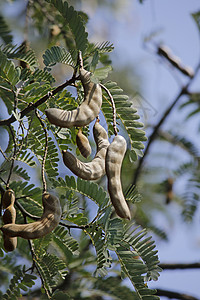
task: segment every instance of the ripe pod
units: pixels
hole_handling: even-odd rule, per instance
[[[114,137],[113,141],[107,149],[106,157],[105,162],[106,173],[108,178],[108,193],[109,191],[111,201],[114,207],[116,212],[121,218],[125,218],[129,220],[131,219],[131,216],[130,211],[123,194],[122,189],[120,175],[121,177],[121,167],[122,163],[126,150],[126,142],[125,140],[122,136],[118,135]]]
[[[88,139],[82,132],[81,128],[79,128],[79,130],[77,134],[76,139],[77,146],[81,154],[86,158],[91,154],[91,149]]]
[[[5,191],[3,196],[2,199],[2,204],[5,209],[3,216],[3,223],[6,224],[15,224],[16,216],[16,211],[14,207],[15,197],[14,191],[11,189],[9,189]],[[17,238],[15,237],[10,237],[4,234],[3,233],[4,245],[4,249],[7,251],[12,251],[16,249],[17,245]]]
[[[66,128],[70,128],[74,126],[80,127],[88,125],[92,121],[98,116],[101,108],[102,102],[102,91],[100,85],[95,83],[91,82],[90,75],[91,73],[87,71],[81,66],[79,71],[80,73],[80,78],[83,85],[84,91],[84,100],[79,107],[71,111],[61,110],[63,109],[52,108],[46,109],[45,112],[50,123],[54,124],[54,125]]]
[[[106,130],[100,125],[98,120],[97,120],[94,125],[93,129],[93,133],[97,148],[96,154],[94,158],[91,162],[86,163],[82,162],[69,152],[64,150],[63,153],[63,159],[64,163],[74,174],[83,179],[88,180],[96,180],[102,177],[105,173],[105,159],[107,148],[109,145],[108,136]]]
[[[43,207],[44,207],[43,212],[41,219],[35,222],[27,224],[7,224],[0,228],[4,234],[5,234],[10,237],[21,237],[25,239],[34,239],[42,237],[51,232],[54,228],[58,226],[61,216],[62,210],[61,212],[60,202],[58,198],[46,192],[44,192],[42,197]]]

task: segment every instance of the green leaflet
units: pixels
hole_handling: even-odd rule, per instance
[[[181,148],[187,152],[195,158],[199,155],[199,151],[195,145],[189,140],[185,137],[174,133],[171,131],[161,131],[160,129],[159,134],[159,138],[160,136],[161,140],[167,141],[172,144],[172,145],[177,146]]]
[[[105,296],[110,295],[111,298],[115,300],[119,300],[123,299],[130,300],[137,300],[139,299],[136,294],[136,293],[131,290],[126,286],[121,284],[121,281],[119,277],[109,276],[111,277],[103,278],[98,278],[98,279],[95,283],[95,288],[105,292]]]
[[[78,243],[73,237],[69,235],[68,231],[63,227],[62,226],[58,226],[53,232],[52,234],[53,236],[53,242],[59,247],[63,254],[67,256],[67,252],[69,251],[73,255],[79,255],[79,245]]]
[[[75,67],[75,66],[71,53],[64,48],[65,47],[54,46],[49,49],[47,49],[43,55],[43,61],[46,66],[47,67],[51,67],[55,65],[56,63],[60,63],[65,64],[70,66]]]
[[[195,12],[197,13],[193,13],[191,14],[194,20],[195,21],[198,28],[200,34],[200,11]]]
[[[25,265],[22,270],[20,269],[17,270],[14,275],[10,282],[9,288],[3,296],[2,299],[9,300],[16,300],[21,296],[21,292],[20,290],[27,292],[31,286],[35,285],[34,279],[35,281],[37,278],[37,277],[31,274],[26,273],[25,269]]]
[[[87,52],[91,55],[96,52],[98,52],[98,54],[102,54],[108,52],[112,52],[114,48],[113,44],[108,41],[106,41],[102,42],[93,44],[90,43],[88,47]]]
[[[103,277],[103,276],[107,275],[108,271],[107,269],[111,267],[112,258],[111,257],[107,248],[106,240],[102,238],[102,230],[100,229],[96,230],[96,224],[94,224],[94,228],[92,230],[92,235],[91,232],[91,228],[89,235],[96,250],[97,260],[97,267],[94,273],[94,276],[98,277],[99,275]]]
[[[37,259],[36,262],[41,274],[44,281],[44,284],[47,290],[51,293],[52,293],[52,287],[56,286],[61,279],[64,279],[68,272],[66,270],[66,265],[61,259],[56,256],[52,254],[44,254],[44,255]]]
[[[117,122],[119,119],[125,128],[130,140],[131,144],[131,152],[133,152],[132,157],[133,160],[137,160],[138,156],[142,156],[142,149],[144,149],[144,145],[143,142],[147,140],[145,133],[140,127],[143,127],[143,124],[137,120],[140,118],[137,114],[137,110],[132,107],[132,103],[129,100],[128,96],[124,95],[122,89],[114,82],[109,81],[105,85],[109,90],[113,97],[115,103],[117,115]],[[109,134],[113,134],[113,130],[112,107],[109,99],[106,93],[103,92],[104,97],[103,99],[102,110],[108,124]]]
[[[29,148],[35,155],[41,164],[44,153],[45,145],[45,134],[43,129],[39,123],[39,121],[35,118],[32,123],[32,127],[29,132],[28,139],[28,146]],[[45,163],[45,171],[50,178],[52,177],[56,177],[58,174],[58,160],[59,162],[58,154],[58,150],[56,146],[51,137],[48,137],[47,157]]]
[[[5,43],[8,44],[6,43],[11,43],[12,41],[12,37],[11,32],[8,25],[5,20],[3,16],[1,14],[0,17],[0,36]]]
[[[30,180],[30,176],[28,175],[27,171],[18,165],[14,167],[13,172],[14,173],[19,176],[25,180]]]
[[[99,205],[100,208],[102,208],[108,203],[109,199],[106,192],[102,187],[97,184],[93,182],[84,180],[78,177],[76,182],[74,176],[68,177],[70,176],[65,176],[65,180],[62,180],[64,179],[60,177],[59,176],[58,181],[54,181],[55,186],[58,187],[67,188],[86,196],[92,200]]]
[[[17,160],[18,160],[25,163],[26,164],[31,167],[32,167],[36,166],[36,162],[34,161],[34,157],[31,152],[25,151],[22,150],[17,158]]]
[[[0,77],[0,87],[1,85],[0,92],[0,96],[2,99],[7,109],[9,114],[11,114],[13,110],[14,96],[14,94],[12,90],[12,87],[9,82],[5,81],[5,78],[1,78],[1,74]],[[8,131],[9,133],[9,130]]]
[[[21,72],[19,67],[15,67],[14,63],[6,57],[6,56],[0,49],[0,59],[1,63],[0,68],[0,77],[9,83],[13,86],[14,86],[18,83],[20,76],[20,74]]]
[[[36,55],[33,49],[27,49],[27,47],[24,42],[19,46],[14,46],[10,44],[8,44],[3,48],[2,46],[2,52],[6,54],[9,59],[14,59],[22,61],[27,64],[30,68],[30,71],[34,71],[38,66],[38,62],[36,56]]]
[[[68,25],[74,37],[75,42],[77,51],[78,50],[80,50],[84,53],[87,47],[88,42],[87,38],[88,34],[85,30],[85,25],[84,27],[83,21],[81,17],[78,13],[72,6],[68,6],[68,2],[61,0],[46,0],[47,2],[52,4],[60,13],[64,19],[64,23]]]

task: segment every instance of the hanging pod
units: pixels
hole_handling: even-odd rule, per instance
[[[125,199],[122,191],[121,180],[121,169],[122,163],[126,150],[126,141],[122,136],[118,135],[114,137],[113,141],[107,149],[105,164],[106,173],[108,180],[108,190],[110,197],[112,203],[118,216],[122,217],[120,218],[125,218],[129,220],[131,219],[131,216],[129,208]]]
[[[51,232],[52,232],[52,230],[58,226],[61,216],[62,213],[59,199],[55,196],[49,193],[45,192],[42,196],[43,209],[43,213],[41,217],[38,221],[32,223],[26,224],[7,224],[1,227],[2,232],[10,237],[21,237],[25,239],[36,239],[44,236]]]
[[[100,178],[104,175],[105,175],[105,159],[107,148],[109,145],[108,136],[106,130],[100,125],[98,120],[97,120],[94,125],[93,129],[93,133],[97,148],[96,154],[94,158],[91,162],[87,162],[85,163],[76,158],[74,155],[69,152],[65,150],[63,150],[63,159],[64,163],[74,174],[83,179],[88,180],[96,180]]]
[[[3,207],[5,210],[3,216],[3,223],[6,224],[15,224],[16,216],[16,211],[14,207],[15,197],[14,191],[11,189],[9,189],[5,191],[2,198],[2,203]],[[9,237],[8,235],[4,234],[3,233],[4,247],[5,250],[10,252],[15,250],[17,246],[17,238],[15,237]]]

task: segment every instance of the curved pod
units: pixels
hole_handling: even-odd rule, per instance
[[[97,117],[100,111],[102,103],[102,91],[100,85],[95,83],[91,82],[90,76],[90,72],[86,71],[81,65],[80,70],[80,78],[83,85],[84,91],[84,100],[81,105],[77,108],[71,111],[64,110],[55,108],[51,108],[44,110],[50,123],[54,124],[54,125],[66,128],[70,128],[75,126],[80,127],[88,125],[92,121]]]
[[[91,147],[89,143],[88,139],[82,132],[81,128],[79,128],[79,130],[77,134],[76,139],[77,146],[79,150],[83,157],[84,156],[86,159],[91,153]]]
[[[62,210],[61,212],[60,202],[58,198],[48,193],[43,193],[42,199],[43,207],[44,207],[43,212],[41,219],[35,222],[27,224],[10,224],[4,225],[1,229],[3,233],[10,237],[21,237],[25,239],[34,239],[42,237],[51,232],[54,228],[58,226],[61,216]]]
[[[5,191],[3,196],[2,199],[2,204],[5,209],[2,219],[4,224],[15,224],[16,216],[16,211],[14,207],[15,197],[14,191],[11,189],[9,189]],[[17,245],[17,238],[15,237],[10,237],[4,234],[3,235],[4,245],[4,249],[7,251],[13,251],[16,249]]]
[[[107,148],[109,145],[108,136],[106,131],[99,123],[99,121],[96,121],[93,128],[93,133],[97,148],[96,154],[94,158],[91,162],[86,163],[82,162],[69,152],[64,150],[63,153],[63,159],[64,163],[74,174],[83,179],[88,180],[96,180],[100,178],[104,175],[105,175],[105,159]]]
[[[126,142],[125,140],[122,136],[118,135],[114,137],[113,141],[110,145],[107,150],[105,164],[106,172],[108,179],[108,190],[111,200],[112,203],[118,216],[122,217],[120,218],[125,218],[129,220],[131,219],[131,216],[130,211],[123,194],[122,189],[120,175],[121,177],[121,167],[122,163],[126,150]]]

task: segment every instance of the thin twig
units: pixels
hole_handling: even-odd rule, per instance
[[[15,157],[19,156],[17,155],[20,154],[23,147],[24,142],[25,138],[23,137],[20,141],[21,143],[21,144],[18,149],[18,150],[15,155]],[[21,127],[21,130],[24,137],[24,131],[22,120],[21,122],[20,120],[18,129],[17,134],[18,136],[19,134],[19,130]],[[19,138],[18,141],[19,143]]]
[[[43,185],[43,193],[46,192],[47,188],[47,185],[45,177],[45,164],[47,155],[48,145],[48,136],[47,129],[46,129],[44,124],[37,110],[35,110],[35,113],[37,117],[40,122],[40,123],[43,128],[45,135],[45,146],[43,158],[42,163],[41,173]]]
[[[37,265],[37,257],[35,253],[32,241],[28,239],[28,242],[32,257],[32,261],[33,261],[31,269],[33,271],[35,267],[38,273],[43,287],[45,291],[48,298],[49,299],[51,299],[49,292],[45,285],[45,282],[38,266]],[[27,224],[28,224],[26,216],[24,214],[24,223]]]
[[[40,219],[40,217],[30,214],[29,212],[25,210],[23,206],[18,202],[19,201],[15,199],[15,203],[16,207],[20,210],[23,215],[24,216],[28,217],[36,221]]]
[[[49,97],[49,91],[47,94],[38,100],[34,103],[30,103],[27,107],[20,112],[20,115],[21,119],[36,108],[38,107],[47,101]],[[78,77],[72,76],[72,78],[61,85],[57,87],[53,90],[51,92],[51,96],[53,96],[64,89],[65,87],[74,84]],[[11,124],[16,121],[16,119],[14,115],[11,115],[8,119],[0,120],[0,126],[4,126],[4,125],[8,126]]]
[[[164,270],[168,269],[172,270],[181,269],[199,269],[200,267],[200,263],[161,263],[163,264],[159,264],[159,268],[160,267]]]
[[[69,229],[73,228],[77,229],[81,229],[84,230],[90,227],[90,225],[89,224],[80,226],[78,225],[72,225],[66,224],[60,221],[59,224],[60,225]]]
[[[170,299],[189,300],[200,300],[200,299],[187,294],[184,294],[176,292],[160,289],[156,289],[157,291],[156,295],[161,296],[167,297]]]
[[[105,90],[109,97],[112,105],[113,113],[113,126],[114,134],[116,135],[119,133],[117,133],[116,118],[116,109],[113,97],[110,92],[104,85],[100,83],[99,85]]]
[[[166,119],[169,115],[179,100],[182,96],[188,93],[188,89],[195,77],[198,72],[200,67],[200,63],[199,63],[195,70],[194,75],[188,82],[184,87],[182,87],[180,91],[173,101],[166,110],[163,115],[154,128],[152,133],[149,138],[143,156],[139,161],[137,168],[134,174],[134,179],[133,177],[132,185],[136,185],[138,179],[145,160],[152,144],[156,138],[157,136],[157,134],[160,128],[163,124]]]
[[[11,163],[11,165],[8,177],[6,186],[8,187],[9,186],[9,182],[13,171],[15,159],[16,158],[17,146],[17,145],[14,133],[12,128],[10,124],[9,127],[12,137],[14,145],[14,151]]]
[[[1,147],[0,146],[0,151],[4,158],[8,161],[9,161],[9,160],[5,154]]]

